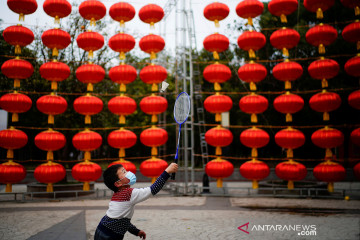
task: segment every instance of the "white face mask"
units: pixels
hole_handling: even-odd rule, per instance
[[[127,184],[131,185],[135,184],[137,179],[136,180],[136,175],[133,173],[129,171],[128,171],[125,176],[128,180],[129,179],[130,182]]]

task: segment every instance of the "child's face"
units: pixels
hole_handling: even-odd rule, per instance
[[[125,176],[127,172],[125,169],[125,168],[122,167],[118,169],[117,174],[117,175],[119,179],[115,184],[116,187],[120,187],[129,183],[131,181],[125,177]]]

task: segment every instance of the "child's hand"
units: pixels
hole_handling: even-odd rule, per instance
[[[142,239],[146,239],[146,233],[144,231],[140,230],[140,233],[139,231],[138,236]]]
[[[165,171],[170,174],[172,173],[176,173],[178,169],[178,164],[174,163],[171,163],[166,169]]]

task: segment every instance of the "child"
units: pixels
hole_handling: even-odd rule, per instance
[[[166,169],[150,187],[142,188],[130,188],[136,181],[136,176],[131,172],[127,172],[121,164],[113,165],[104,171],[103,176],[105,185],[110,189],[114,191],[114,193],[109,204],[109,208],[106,213],[106,214],[101,220],[96,230],[94,238],[96,240],[119,240],[123,239],[126,232],[128,231],[134,235],[144,239],[146,239],[146,235],[144,231],[137,229],[130,221],[134,213],[134,208],[135,204],[146,200],[152,195],[156,195],[161,190],[165,183],[172,173],[176,173],[178,169],[178,165],[175,163],[171,163]]]

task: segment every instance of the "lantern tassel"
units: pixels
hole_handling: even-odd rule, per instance
[[[88,55],[89,59],[93,59],[93,50],[90,50]]]
[[[292,149],[288,149],[287,152],[287,158],[293,158],[293,150]]]
[[[256,180],[252,180],[252,188],[254,189],[258,189],[259,185],[258,187],[258,181]]]
[[[329,182],[328,185],[328,192],[334,192],[334,183],[333,182]]]
[[[20,86],[20,79],[14,79],[14,88],[19,88]]]
[[[126,85],[122,83],[120,85],[120,92],[126,92]]]
[[[53,154],[53,152],[52,151],[48,151],[47,154],[47,160],[53,160],[54,159]]]
[[[213,54],[214,59],[218,60],[219,58],[220,60],[218,52],[216,51],[214,51]]]
[[[360,50],[360,41],[358,41],[357,44],[357,50]]]
[[[53,184],[52,183],[48,183],[47,186],[46,192],[53,192]]]
[[[22,13],[20,13],[19,16],[19,21],[24,21],[25,19],[25,15]]]
[[[250,90],[252,91],[256,91],[257,89],[256,84],[254,82],[250,82]]]
[[[216,145],[215,155],[222,155],[222,151],[221,147],[217,146]]]
[[[125,22],[126,21],[122,20],[120,22],[120,27],[123,28],[125,27]]]
[[[258,155],[258,153],[257,148],[252,148],[251,155],[251,157],[257,157]]]
[[[92,92],[93,90],[93,84],[92,83],[88,83],[87,86],[87,91]]]
[[[323,115],[323,121],[329,121],[330,119],[329,113],[328,112],[324,112]]]
[[[57,57],[59,53],[57,48],[53,48],[52,53],[53,56]]]
[[[357,6],[354,8],[355,12],[355,16],[356,16],[360,15],[360,10],[359,6]]]
[[[252,58],[256,58],[256,57],[255,53],[253,49],[251,49],[247,52],[249,52],[249,57]]]
[[[289,113],[287,113],[286,116],[286,122],[292,122],[292,115]]]
[[[51,90],[57,90],[57,82],[56,81],[52,81],[51,84]]]
[[[317,19],[323,19],[323,12],[321,8],[318,8],[316,12],[316,15]]]
[[[89,115],[85,115],[85,124],[91,124],[91,116]]]
[[[283,48],[282,51],[284,56],[289,57],[289,52],[287,48]]]
[[[291,89],[292,87],[291,82],[289,81],[285,81],[285,89],[288,90],[286,89]]]
[[[219,188],[223,187],[223,181],[220,177],[218,180],[217,178],[217,188]]]
[[[119,153],[119,158],[124,158],[125,156],[125,149],[124,148],[120,148]]]
[[[153,177],[151,180],[152,185],[156,180],[156,177]]]
[[[89,191],[90,190],[90,186],[89,182],[84,182],[83,187],[83,191]]]
[[[247,24],[251,26],[253,26],[253,21],[251,17],[248,17],[248,21]]]
[[[89,151],[85,151],[84,158],[84,160],[91,160],[91,152]]]
[[[154,83],[155,84],[152,84],[151,92],[152,91],[153,92],[157,92],[158,90],[158,85]]]
[[[125,60],[126,58],[125,52],[120,52],[119,59],[121,60]]]
[[[9,159],[13,159],[14,157],[14,153],[12,149],[8,149],[7,152],[7,158]]]
[[[12,122],[18,122],[19,120],[19,118],[18,113],[12,113]]]
[[[294,189],[294,182],[290,180],[289,182],[288,180],[287,188],[291,190]]]
[[[119,120],[119,124],[125,124],[126,120],[125,115],[120,115]]]
[[[153,114],[151,120],[152,123],[156,123],[158,120],[158,119],[157,115]]]
[[[282,23],[287,23],[287,19],[286,15],[282,14],[281,13],[280,18]]]
[[[20,45],[16,45],[15,48],[15,54],[21,54],[21,49]]]
[[[220,113],[216,113],[215,116],[215,121],[217,122],[221,122],[222,118],[221,119],[221,114]]]
[[[322,88],[327,88],[328,86],[328,82],[325,78],[323,79],[322,80],[321,85],[322,83]]]
[[[330,148],[326,148],[326,151],[325,158],[331,158],[333,156],[332,152]]]
[[[255,114],[251,114],[251,122],[253,123],[257,123],[258,122],[257,115]]]
[[[6,186],[5,192],[12,192],[12,184],[11,183],[7,183]]]
[[[217,20],[214,20],[215,26],[217,28],[219,28],[220,27],[219,20],[215,19]]]
[[[48,115],[48,124],[54,124],[54,115]]]
[[[322,44],[320,44],[318,48],[319,54],[325,54],[326,50],[325,52],[325,46]]]
[[[215,91],[220,91],[221,90],[221,86],[217,81],[216,83],[215,81],[214,86]]]
[[[156,53],[155,52],[151,52],[150,57],[151,60],[153,60],[157,58],[156,55]]]
[[[151,155],[154,156],[158,155],[158,152],[157,147],[152,147],[151,151]]]
[[[91,18],[90,22],[90,26],[96,26],[96,20],[93,18]]]
[[[59,16],[55,16],[54,23],[56,24],[60,24],[60,20]]]

